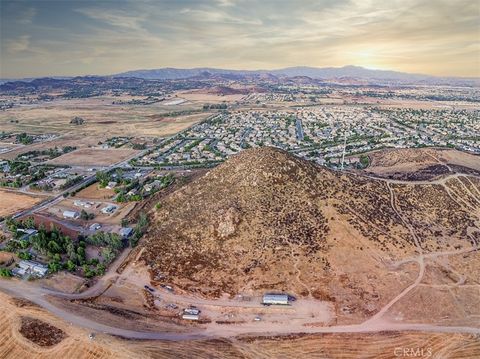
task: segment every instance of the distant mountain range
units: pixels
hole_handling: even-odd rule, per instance
[[[321,68],[301,66],[299,67],[291,67],[274,70],[232,70],[226,69],[204,68],[181,69],[175,68],[165,68],[146,70],[138,70],[130,71],[113,75],[115,77],[132,77],[146,79],[157,79],[161,80],[176,79],[185,79],[194,77],[221,76],[241,77],[248,76],[302,77],[307,77],[319,80],[348,79],[354,79],[383,84],[390,83],[411,83],[440,84],[456,84],[479,85],[479,78],[439,77],[429,75],[405,73],[394,71],[368,69],[363,67],[350,65],[342,67],[331,67]]]
[[[136,70],[105,76],[87,76],[73,77],[55,76],[48,79],[65,80],[77,78],[103,79],[114,78],[133,78],[147,80],[173,80],[192,79],[203,80],[211,78],[221,78],[229,80],[281,80],[287,78],[301,78],[317,81],[331,81],[343,83],[353,83],[387,85],[404,84],[447,85],[480,86],[480,78],[448,77],[442,77],[420,74],[405,73],[396,71],[378,70],[368,69],[363,67],[350,65],[342,67],[329,67],[321,68],[302,66],[271,70],[241,70],[206,68],[193,68],[189,69],[171,68],[164,68],[145,70]],[[0,79],[0,84],[15,81],[32,82],[35,78],[26,78],[22,79]]]

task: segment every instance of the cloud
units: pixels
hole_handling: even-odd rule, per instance
[[[217,2],[218,6],[225,7],[231,7],[236,5],[236,2],[233,0],[217,0]]]
[[[2,32],[2,67],[14,76],[31,69],[46,74],[62,70],[64,74],[96,73],[100,74],[139,68],[208,66],[252,69],[260,67],[271,68],[299,65],[324,66],[338,66],[353,64],[404,71],[438,74],[480,75],[480,63],[478,48],[480,14],[477,2],[467,0],[388,0],[298,0],[294,2],[285,0],[126,0],[95,2],[64,2],[61,7],[55,0],[33,1],[25,0],[21,2],[9,2],[0,13],[0,24]]]
[[[27,25],[32,23],[37,11],[36,9],[32,7],[28,7],[23,10],[24,11],[20,13],[18,17],[18,21],[20,24]]]
[[[138,30],[142,29],[141,23],[145,20],[145,16],[131,14],[125,11],[117,10],[108,10],[92,8],[82,8],[80,9],[76,9],[76,11],[92,19],[97,20],[102,23],[115,27],[122,28],[129,30]]]
[[[197,9],[185,8],[180,11],[180,14],[184,15],[188,15],[191,20],[197,22],[204,22],[212,24],[219,23],[229,24],[250,25],[262,25],[261,19],[256,19],[245,17],[241,17],[230,14],[226,12],[215,10],[207,10]]]
[[[10,54],[15,54],[29,50],[30,42],[30,36],[28,35],[23,35],[16,38],[7,40],[6,43],[7,52]]]

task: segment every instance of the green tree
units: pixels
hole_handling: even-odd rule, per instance
[[[105,264],[110,264],[113,260],[115,258],[115,254],[113,250],[109,247],[107,247],[102,250],[102,254],[101,252]]]
[[[96,271],[97,275],[104,275],[106,270],[106,268],[104,264],[100,263],[96,266]]]
[[[96,174],[96,178],[100,185],[100,187],[106,187],[106,186],[110,180],[110,175],[107,173],[102,171],[98,171]]]
[[[12,277],[12,273],[9,269],[5,268],[0,268],[0,277]]]
[[[76,264],[71,260],[69,260],[67,261],[65,266],[68,271],[72,272],[76,270]]]
[[[48,267],[50,272],[53,273],[55,273],[62,269],[62,267],[60,263],[56,261],[52,261],[48,263]]]

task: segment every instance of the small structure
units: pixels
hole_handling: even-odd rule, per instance
[[[75,206],[79,207],[90,208],[90,207],[95,204],[92,202],[79,200],[75,200],[74,203]]]
[[[108,182],[108,183],[106,187],[106,189],[112,189],[116,187],[117,186],[117,182],[113,181],[112,181]]]
[[[124,227],[119,230],[119,234],[122,238],[126,238],[130,237],[133,232],[133,229],[130,227]]]
[[[94,224],[90,225],[89,229],[92,231],[96,231],[100,229],[101,227],[102,226],[98,223],[92,223]]]
[[[183,310],[184,314],[198,315],[200,314],[200,310],[194,307],[189,307],[191,308],[187,308]]]
[[[162,183],[158,180],[154,180],[153,182],[145,184],[144,186],[144,190],[147,192],[149,192],[153,190],[154,189],[158,188],[161,184]]]
[[[17,228],[17,233],[20,232],[20,233],[24,233],[20,239],[20,240],[27,241],[34,235],[38,233],[38,231],[34,229],[25,229],[19,228],[18,230]]]
[[[263,296],[263,299],[262,304],[265,305],[289,305],[289,296],[286,294],[280,293],[282,294],[268,293]]]
[[[105,214],[110,214],[114,213],[117,208],[117,206],[113,205],[107,205],[106,207],[102,208],[101,212]]]
[[[188,308],[183,309],[182,319],[189,320],[199,320],[199,316],[201,311],[195,307],[193,306],[191,306]]]
[[[63,216],[64,218],[73,219],[77,219],[81,216],[80,215],[78,212],[74,211],[67,210],[63,212]]]
[[[48,272],[48,268],[47,266],[37,262],[28,260],[21,260],[16,268],[13,269],[12,272],[15,275],[21,277],[25,276],[27,274],[40,278],[45,276]]]
[[[189,314],[185,313],[182,315],[182,319],[187,320],[193,320],[197,321],[199,320],[199,316],[198,314],[194,315],[196,314]]]

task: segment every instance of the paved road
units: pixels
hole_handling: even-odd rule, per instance
[[[80,182],[67,189],[66,189],[55,196],[34,206],[30,208],[17,213],[11,217],[18,218],[31,215],[34,213],[42,210],[61,201],[66,193],[75,191],[81,188],[90,184],[94,183],[96,179],[96,175],[95,173],[89,176],[88,176]],[[119,162],[106,167],[103,171],[111,171],[117,168],[127,165],[131,159],[142,157],[148,150],[144,150],[139,153],[131,156],[126,159]]]
[[[296,130],[297,140],[302,141],[304,140],[304,134],[302,121],[299,119],[297,119],[296,122]]]

